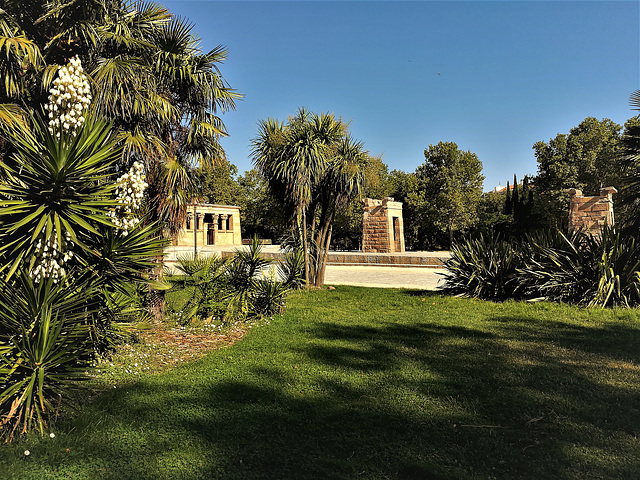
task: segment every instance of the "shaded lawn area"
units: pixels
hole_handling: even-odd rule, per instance
[[[631,479],[640,477],[640,320],[636,311],[583,309],[549,304],[493,303],[442,297],[425,292],[347,287],[290,296],[288,312],[268,325],[252,329],[242,341],[166,373],[144,377],[134,384],[109,390],[81,409],[77,417],[55,425],[56,439],[33,437],[15,444],[0,446],[0,478],[210,479],[544,479]]]

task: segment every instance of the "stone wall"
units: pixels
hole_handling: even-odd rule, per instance
[[[569,189],[570,199],[569,224],[569,230],[583,230],[595,236],[600,236],[602,227],[605,223],[610,226],[614,226],[614,215],[612,194],[617,193],[617,190],[613,187],[606,187],[601,189],[599,196],[583,196],[582,191],[577,189]]]
[[[364,206],[363,225],[363,233],[362,252],[395,253],[404,252],[405,250],[402,209],[402,202],[395,202],[393,198],[388,197],[382,200],[367,198],[363,199]]]

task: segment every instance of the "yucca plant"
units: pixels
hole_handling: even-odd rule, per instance
[[[250,315],[260,317],[269,316],[280,313],[284,310],[286,295],[291,290],[287,284],[269,279],[259,279],[253,280],[250,296]]]
[[[99,235],[93,241],[93,248],[85,253],[86,265],[71,272],[91,285],[98,294],[104,307],[93,317],[92,330],[97,353],[102,353],[113,348],[114,342],[122,337],[122,330],[116,325],[126,318],[146,321],[150,320],[149,312],[145,309],[144,300],[140,295],[141,287],[148,291],[149,285],[158,290],[166,290],[171,287],[163,282],[150,280],[150,273],[156,265],[154,259],[161,254],[166,241],[159,234],[159,227],[154,223],[148,224],[142,221],[125,234],[112,226],[96,225]]]
[[[5,180],[0,186],[0,256],[2,262],[0,269],[6,278],[10,278],[19,266],[25,262],[31,271],[38,266],[38,241],[42,248],[54,243],[61,249],[66,245],[78,260],[88,263],[84,253],[92,250],[91,242],[100,234],[95,225],[101,224],[112,225],[105,209],[117,205],[110,197],[114,187],[110,180],[112,163],[120,156],[120,151],[113,141],[110,126],[101,120],[89,117],[76,136],[64,133],[58,139],[39,118],[33,122],[34,135],[13,135],[9,139],[15,151],[9,162],[1,165]]]
[[[598,279],[597,239],[581,232],[574,232],[565,234],[558,230],[548,230],[526,236],[521,243],[526,246],[527,252],[524,256],[524,265],[519,270],[519,282],[526,298],[532,300],[546,300],[580,304],[588,303],[594,294]]]
[[[0,434],[8,439],[32,429],[44,432],[50,419],[54,416],[65,390],[78,385],[77,381],[86,378],[83,373],[87,364],[92,358],[93,349],[89,337],[87,318],[98,306],[93,300],[95,296],[88,286],[72,282],[54,283],[51,279],[35,284],[25,271],[20,271],[11,285],[0,280]]]
[[[491,300],[504,300],[510,298],[516,298],[520,295],[520,291],[517,272],[522,263],[522,257],[513,241],[481,235],[474,239],[469,239],[453,245],[450,259],[445,262],[445,267],[447,271],[444,275],[445,283],[444,289],[449,292],[458,295]]]
[[[284,260],[277,265],[278,274],[284,284],[291,289],[295,290],[303,288],[305,286],[304,273],[304,255],[302,249],[299,248],[285,253]]]
[[[597,285],[596,294],[589,304],[603,307],[608,306],[623,306],[628,308],[640,305],[640,245],[634,236],[621,236],[620,232],[613,228],[604,226],[598,247],[601,254],[599,265],[600,278]]]

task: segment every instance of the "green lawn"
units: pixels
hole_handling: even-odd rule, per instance
[[[141,377],[136,383],[109,389],[80,410],[77,416],[54,426],[55,438],[33,436],[15,444],[0,446],[0,478],[201,479],[491,479],[640,479],[640,321],[637,311],[582,309],[549,304],[493,303],[444,297],[416,291],[338,287],[333,291],[326,290],[291,296],[285,315],[251,330],[244,340],[168,372]]]

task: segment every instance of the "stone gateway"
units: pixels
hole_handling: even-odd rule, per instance
[[[601,236],[602,227],[606,224],[609,226],[614,226],[614,215],[612,194],[617,193],[617,189],[613,187],[606,187],[601,189],[599,196],[583,196],[582,191],[574,188],[567,190],[570,196],[569,227],[569,231],[583,230],[594,236]]]

